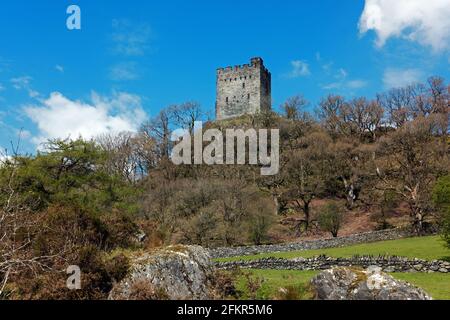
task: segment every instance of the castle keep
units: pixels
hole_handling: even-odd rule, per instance
[[[250,64],[234,66],[235,67],[219,68],[217,71],[217,85],[216,108],[216,119],[220,120],[240,116],[246,114],[254,114],[271,109],[271,73],[265,68],[262,58],[252,58]]]

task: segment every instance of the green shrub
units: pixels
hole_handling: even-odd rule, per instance
[[[323,207],[320,212],[318,218],[319,225],[323,231],[329,232],[334,236],[332,237],[337,237],[343,220],[343,215],[342,211],[343,211],[342,207],[335,203],[331,203]]]
[[[450,175],[446,175],[448,176],[441,177],[437,182],[433,190],[433,201],[439,214],[442,230],[442,235],[448,246],[450,247]]]

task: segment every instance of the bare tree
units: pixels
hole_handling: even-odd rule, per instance
[[[289,161],[284,172],[285,178],[288,184],[288,189],[287,193],[291,201],[303,212],[304,218],[297,227],[297,231],[308,231],[311,221],[311,204],[313,200],[319,197],[323,194],[327,177],[326,159],[328,154],[327,150],[332,139],[325,133],[321,131],[317,132],[313,132],[301,139],[300,144],[302,147],[292,152],[289,156]]]
[[[345,99],[341,96],[335,95],[330,95],[323,99],[319,104],[318,116],[322,123],[324,127],[331,135],[335,136],[342,133],[342,111],[344,110],[346,103]]]
[[[449,103],[450,95],[449,88],[445,83],[444,79],[440,77],[430,77],[428,80],[429,91],[430,101],[432,108],[431,113],[440,113],[448,115],[450,106]]]
[[[369,101],[364,98],[356,98],[347,105],[345,116],[343,117],[342,121],[347,127],[350,134],[355,134],[359,136],[361,140],[364,140],[366,134],[370,134],[373,141],[376,139],[376,132],[381,127],[384,111],[378,101]]]
[[[414,110],[418,97],[422,89],[421,85],[411,85],[406,87],[400,88],[396,88],[392,89],[386,93],[380,94],[377,97],[378,103],[387,111],[388,115],[388,121],[390,125],[396,127],[394,128],[399,128],[409,121],[413,119],[413,114],[412,110]]]
[[[327,167],[330,171],[330,175],[340,182],[337,194],[339,196],[345,195],[347,208],[350,209],[354,208],[357,201],[360,200],[360,195],[366,180],[370,179],[370,174],[367,170],[367,164],[373,160],[373,156],[374,148],[372,144],[364,144],[357,140],[351,138],[343,138],[330,145],[328,149],[329,155],[327,159]]]
[[[22,272],[31,272],[35,274],[39,271],[46,270],[51,270],[51,261],[56,258],[60,254],[49,256],[35,255],[31,249],[32,240],[38,231],[36,228],[38,217],[34,215],[31,209],[32,205],[28,205],[20,200],[20,194],[16,191],[15,181],[17,173],[19,169],[19,160],[20,136],[16,146],[12,145],[13,152],[10,156],[5,152],[4,159],[0,165],[0,170],[3,170],[7,176],[6,182],[0,186],[0,193],[5,196],[0,198],[1,202],[0,213],[0,299],[5,296],[5,292],[8,282],[12,276],[16,276]]]
[[[187,102],[180,105],[172,106],[170,109],[173,114],[175,124],[180,127],[187,130],[191,133],[193,132],[195,123],[196,121],[200,121],[204,115],[204,114],[199,103],[195,102]]]
[[[308,101],[301,95],[297,95],[290,98],[281,106],[281,109],[285,117],[290,120],[299,120],[303,118],[304,118],[304,114],[305,112],[303,109],[308,105]]]
[[[379,179],[378,189],[394,191],[398,196],[408,204],[413,227],[418,234],[422,233],[424,220],[432,211],[430,197],[430,192],[435,179],[447,171],[450,166],[448,156],[448,149],[444,141],[436,137],[437,125],[433,118],[425,118],[421,117],[405,125],[397,131],[381,139],[377,149],[376,166]]]
[[[164,109],[155,117],[148,121],[142,125],[140,130],[140,134],[143,139],[148,139],[156,142],[158,146],[159,160],[168,159],[170,155],[171,145],[171,127],[173,123],[175,116],[173,112],[173,107],[169,107]]]
[[[134,154],[133,137],[132,133],[123,132],[115,135],[109,134],[104,134],[97,138],[97,141],[102,149],[107,153],[106,169],[109,174],[121,176],[125,179],[130,182],[136,181],[138,174],[137,170],[138,168],[138,160]]]

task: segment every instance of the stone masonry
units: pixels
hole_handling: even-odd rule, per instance
[[[255,246],[237,247],[211,248],[210,253],[213,258],[224,258],[242,256],[254,255],[266,253],[286,252],[308,250],[332,248],[349,246],[358,244],[398,239],[410,237],[414,236],[413,231],[408,228],[399,228],[395,229],[369,232],[344,237],[316,240],[304,241],[296,243],[279,244]]]
[[[418,258],[413,259],[401,257],[397,257],[381,256],[377,257],[371,256],[356,256],[349,258],[335,258],[324,256],[317,256],[319,257],[307,258],[284,259],[280,258],[266,258],[255,260],[224,262],[216,262],[215,267],[221,269],[230,270],[238,268],[245,269],[297,270],[325,270],[337,267],[358,267],[367,268],[371,266],[375,266],[379,267],[385,272],[403,272],[412,273],[416,272],[429,273],[450,273],[450,262],[437,260],[431,261],[426,261]]]
[[[217,120],[221,120],[240,116],[246,114],[254,114],[271,109],[271,73],[265,68],[262,58],[252,58],[250,64],[242,65],[238,65],[233,67],[219,68],[217,71],[217,85],[216,108],[216,116]]]

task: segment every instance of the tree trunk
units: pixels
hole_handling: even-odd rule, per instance
[[[308,231],[310,223],[310,201],[304,201],[303,209],[305,216],[305,231]]]
[[[275,215],[280,215],[280,204],[278,195],[273,195],[273,199],[275,206]]]
[[[346,178],[342,177],[342,181],[343,181],[346,193],[346,201],[347,207],[348,209],[352,209],[354,206],[357,196],[355,185],[347,180]]]

